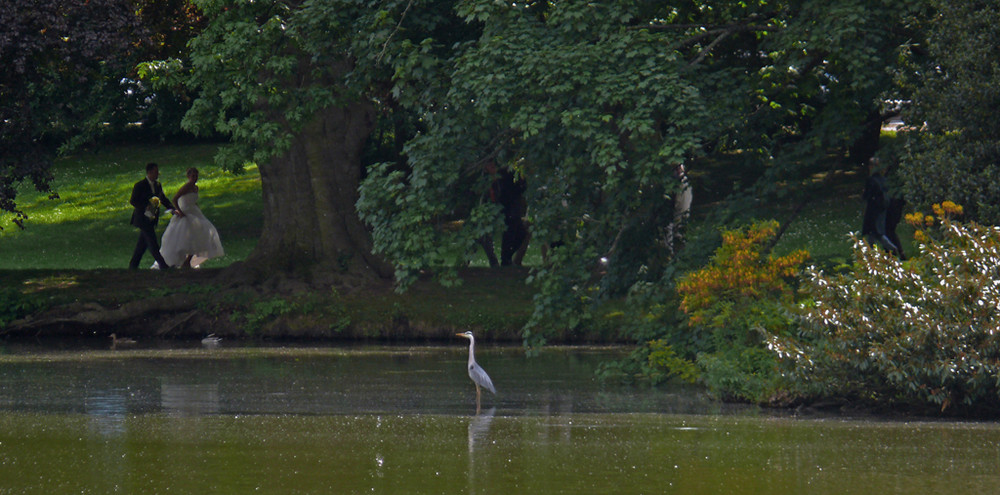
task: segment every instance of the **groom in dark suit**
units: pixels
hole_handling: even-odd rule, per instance
[[[130,197],[130,203],[134,208],[130,223],[140,230],[139,238],[129,265],[132,270],[138,269],[142,257],[148,249],[162,270],[170,269],[160,253],[155,231],[161,208],[166,208],[168,212],[174,209],[164,193],[161,185],[158,181],[159,172],[157,163],[149,163],[146,167],[146,177],[135,184]]]

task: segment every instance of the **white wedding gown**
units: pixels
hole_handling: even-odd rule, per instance
[[[208,259],[223,256],[224,252],[219,235],[215,227],[205,216],[197,205],[198,197],[198,192],[190,192],[178,198],[176,206],[184,213],[183,217],[173,216],[162,236],[160,251],[167,264],[172,267],[178,267],[184,262],[188,255],[192,255],[191,266],[196,268]],[[158,268],[156,263],[153,268]]]

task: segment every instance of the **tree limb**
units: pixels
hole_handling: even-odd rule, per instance
[[[700,24],[670,24],[630,26],[628,30],[638,30],[647,29],[659,31],[698,29],[703,29],[708,32],[737,31],[776,31],[781,29],[780,27],[768,24],[748,24],[742,23],[737,23],[712,25]]]
[[[718,44],[734,32],[732,31],[724,31],[720,35],[708,45],[702,48],[699,52],[698,56],[688,64],[689,67],[693,67],[700,63]]]
[[[398,23],[394,29],[387,38],[382,47],[380,52],[376,58],[375,64],[378,65],[381,61],[386,52],[389,43],[394,36],[399,30],[403,21],[412,5],[413,1],[409,0],[405,8],[402,13]]]

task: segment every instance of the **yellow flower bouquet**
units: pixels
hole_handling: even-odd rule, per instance
[[[154,196],[155,197],[150,198],[149,203],[144,214],[148,218],[152,220],[158,217],[160,205],[160,201],[158,197]]]

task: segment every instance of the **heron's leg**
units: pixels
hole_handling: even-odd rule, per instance
[[[481,406],[481,390],[479,385],[477,382],[476,386],[477,396],[477,402],[476,400],[477,408],[476,412],[477,416],[480,412]]]

